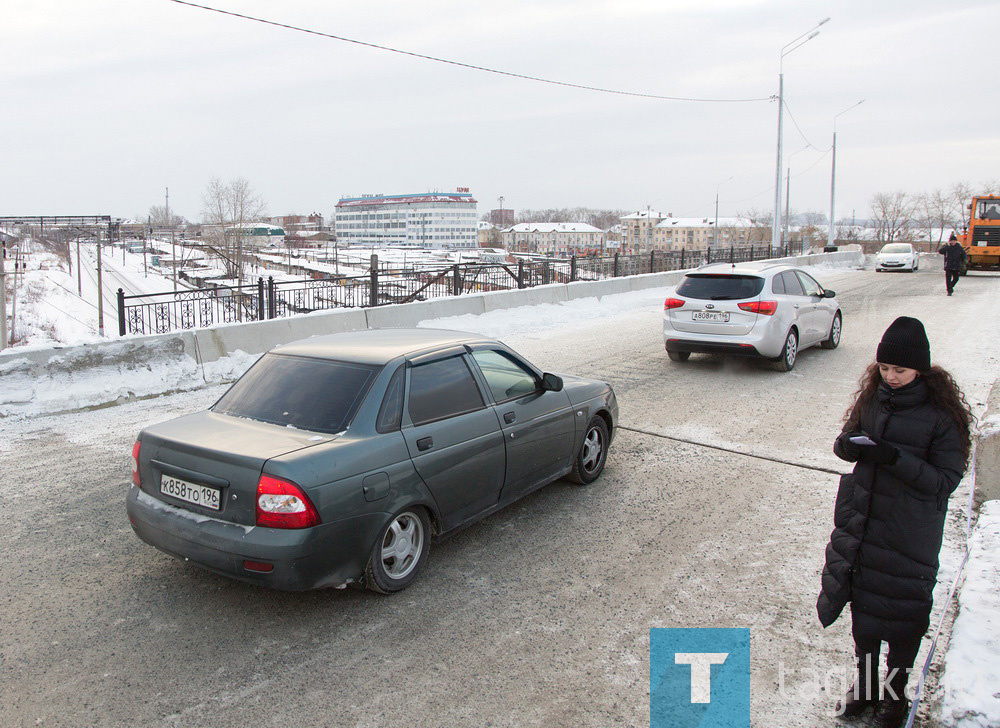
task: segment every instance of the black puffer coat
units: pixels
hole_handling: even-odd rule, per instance
[[[895,391],[882,382],[872,405],[860,414],[860,431],[898,448],[900,455],[891,466],[858,461],[852,473],[842,476],[835,508],[835,526],[826,550],[826,563],[822,576],[822,589],[817,604],[819,619],[825,628],[836,620],[847,603],[851,601],[855,632],[880,640],[909,639],[927,632],[948,500],[961,478],[965,469],[960,432],[954,421],[930,402],[927,384],[920,378]],[[838,442],[833,449],[840,458],[850,460]]]

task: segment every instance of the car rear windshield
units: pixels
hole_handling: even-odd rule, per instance
[[[380,367],[345,362],[267,353],[225,393],[212,409],[214,412],[312,431],[333,433],[345,431]]]
[[[679,295],[688,298],[707,300],[739,300],[757,297],[763,288],[764,279],[757,276],[748,275],[688,274],[675,291]]]
[[[909,244],[890,244],[883,247],[880,252],[883,253],[907,253],[911,252],[911,248]]]

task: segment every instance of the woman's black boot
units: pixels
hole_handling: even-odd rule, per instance
[[[910,705],[904,694],[909,675],[905,669],[899,668],[890,668],[884,690],[884,694],[876,709],[873,725],[877,728],[902,728],[905,724],[909,711]]]
[[[858,656],[858,668],[856,681],[841,700],[836,705],[836,715],[844,720],[851,721],[856,720],[866,712],[869,707],[874,706],[878,703],[878,684],[877,680],[878,664],[878,655],[866,653]]]

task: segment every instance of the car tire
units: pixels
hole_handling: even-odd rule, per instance
[[[829,335],[826,340],[822,341],[820,345],[825,349],[835,349],[839,345],[842,332],[842,314],[838,311],[833,318]]]
[[[570,481],[583,485],[591,483],[599,477],[603,470],[605,465],[610,438],[607,424],[601,416],[593,416],[588,424],[584,438],[576,455],[571,473],[567,476]]]
[[[798,337],[794,329],[791,329],[787,336],[782,350],[782,354],[777,357],[775,361],[779,371],[786,372],[791,371],[794,367],[797,358],[798,350]]]
[[[366,570],[366,586],[373,591],[385,594],[397,592],[409,586],[415,579],[422,568],[429,550],[431,531],[428,515],[423,507],[410,507],[396,514],[381,531],[372,550]]]
[[[667,353],[668,357],[671,361],[678,362],[684,362],[688,360],[690,356],[690,352],[676,351],[672,351],[668,350]]]

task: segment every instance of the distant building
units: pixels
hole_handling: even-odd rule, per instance
[[[466,188],[460,188],[454,193],[425,193],[398,195],[370,195],[340,199],[335,208],[335,231],[338,242],[342,244],[378,247],[406,245],[434,248],[476,248],[478,244],[476,201]]]
[[[226,227],[225,232],[227,239],[234,239],[238,236],[242,238],[243,244],[249,247],[260,248],[275,246],[284,246],[285,236],[285,230],[279,226],[261,222],[240,226]]]
[[[314,232],[324,230],[324,220],[323,216],[315,212],[310,215],[288,215],[272,217],[268,219],[269,223],[282,227],[290,234],[294,232],[307,231]]]
[[[515,217],[513,208],[502,208],[500,209],[494,209],[490,211],[489,222],[498,227],[509,227],[513,225]]]
[[[741,224],[739,218],[718,218],[718,231],[716,235],[716,222],[714,218],[676,218],[668,215],[652,228],[652,249],[659,250],[703,249],[713,247],[727,247],[737,243]]]
[[[586,223],[521,223],[504,230],[502,235],[504,246],[507,250],[514,252],[541,253],[582,253],[601,252],[605,245],[605,236],[602,230]]]
[[[640,211],[620,218],[622,229],[621,245],[627,250],[638,252],[653,249],[654,245],[653,238],[653,228],[670,215],[648,209],[644,211]]]

